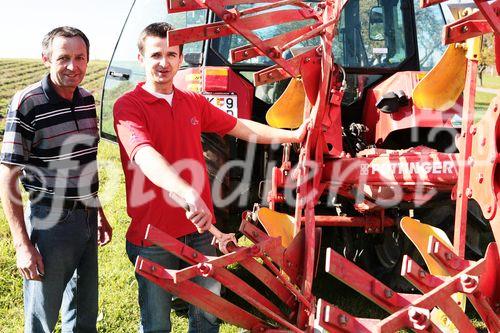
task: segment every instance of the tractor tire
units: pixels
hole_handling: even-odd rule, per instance
[[[209,133],[204,133],[202,136],[202,140],[203,152],[208,172],[212,195],[214,198],[214,185],[217,181],[221,193],[217,193],[218,197],[223,198],[230,192],[230,178],[228,173],[221,179],[217,178],[217,173],[222,166],[229,160],[229,147],[226,141],[217,134]],[[238,229],[238,226],[232,226],[230,223],[231,220],[229,212],[230,212],[230,207],[219,207],[214,202],[214,209],[215,219],[217,223],[217,228],[224,232],[233,232]]]

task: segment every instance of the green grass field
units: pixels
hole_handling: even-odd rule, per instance
[[[117,145],[102,139],[99,150],[101,189],[100,195],[108,218],[114,229],[113,242],[100,250],[99,268],[100,284],[99,319],[98,326],[99,332],[136,332],[139,318],[136,296],[137,285],[133,272],[133,268],[125,253],[125,234],[129,221],[126,211],[123,174],[120,165]],[[22,282],[17,272],[14,252],[7,223],[0,209],[0,333],[16,333],[22,331],[23,319]],[[46,71],[42,64],[37,60],[21,59],[0,59],[0,138],[4,128],[2,119],[5,114],[7,104],[15,91],[39,80]],[[384,312],[373,306],[359,295],[342,286],[339,282],[332,278],[327,282],[333,284],[336,294],[336,304],[346,305],[351,313],[364,316],[385,317]],[[83,86],[94,93],[98,105],[100,105],[100,94],[106,67],[106,62],[94,61],[89,64],[88,74]],[[173,332],[185,332],[187,327],[187,317],[173,314]],[[220,332],[239,332],[238,328],[225,324]],[[500,87],[500,80],[496,77],[484,81]],[[483,96],[480,102],[485,103],[488,96]],[[479,327],[482,323],[476,323]]]

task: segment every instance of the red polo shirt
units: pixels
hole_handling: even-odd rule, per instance
[[[132,219],[126,235],[127,240],[135,245],[144,246],[150,245],[143,241],[147,225],[151,224],[176,238],[195,232],[196,228],[186,217],[183,209],[172,203],[167,192],[150,182],[133,161],[135,154],[141,147],[150,146],[160,153],[179,173],[182,178],[196,189],[213,213],[213,207],[201,140],[201,132],[212,132],[223,136],[235,127],[237,119],[214,107],[200,94],[179,90],[175,88],[171,107],[164,99],[157,98],[143,89],[141,82],[136,88],[119,98],[114,105],[114,126],[118,139],[123,170],[125,174],[127,202],[127,213]]]

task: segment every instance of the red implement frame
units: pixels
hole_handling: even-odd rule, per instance
[[[268,197],[271,209],[284,200],[283,190],[290,187],[297,188],[294,231],[295,237],[289,247],[283,249],[280,239],[269,237],[253,224],[256,219],[251,212],[244,212],[240,230],[255,245],[235,249],[223,257],[209,258],[150,226],[145,239],[164,248],[193,266],[178,271],[168,270],[139,256],[135,270],[168,291],[228,322],[255,332],[309,332],[317,325],[330,332],[392,332],[405,327],[421,332],[441,332],[430,318],[430,311],[438,306],[462,333],[476,330],[460,307],[450,297],[457,292],[465,293],[491,333],[500,331],[500,261],[496,243],[491,243],[484,258],[475,262],[464,260],[468,200],[474,198],[491,225],[496,242],[500,241],[500,172],[496,167],[499,160],[498,146],[500,141],[499,108],[500,98],[496,98],[479,124],[473,124],[477,60],[468,60],[467,79],[463,95],[462,135],[457,140],[458,154],[439,153],[425,148],[394,152],[375,150],[351,158],[342,151],[340,108],[344,88],[341,68],[335,64],[332,55],[332,42],[345,1],[326,0],[313,9],[303,2],[294,0],[168,0],[169,12],[209,9],[224,21],[168,32],[169,45],[239,34],[251,44],[231,50],[232,61],[237,62],[261,55],[267,56],[277,64],[254,74],[254,83],[258,85],[293,77],[301,77],[306,92],[305,117],[311,117],[312,125],[301,148],[297,168],[292,170],[287,154],[280,169],[274,168],[271,191]],[[401,274],[418,288],[423,294],[397,293],[344,257],[328,248],[326,271],[392,314],[383,320],[354,317],[313,295],[312,289],[317,263],[321,226],[349,226],[364,227],[366,232],[379,232],[397,222],[384,216],[384,208],[370,207],[371,212],[364,217],[346,216],[316,216],[314,208],[321,194],[328,190],[356,200],[352,190],[362,191],[369,202],[370,194],[381,188],[398,187],[403,190],[402,200],[420,203],[430,199],[435,191],[448,193],[457,200],[455,223],[454,254],[436,239],[430,237],[428,253],[454,274],[450,277],[433,276],[408,257],[404,260]],[[500,27],[500,0],[492,2],[475,0],[479,11],[445,27],[444,38],[446,44],[492,32],[498,37]],[[196,285],[189,280],[196,276],[212,277],[239,295],[260,315],[250,312]],[[309,26],[264,40],[253,32],[257,29],[283,23],[304,20],[314,20]],[[319,36],[322,44],[287,60],[282,53],[300,42]],[[226,266],[237,262],[258,279],[264,287],[251,286],[227,270]],[[259,3],[258,7],[239,11],[235,5]],[[269,300],[261,291],[267,287],[280,306]],[[422,7],[444,2],[440,0],[422,0]],[[500,55],[496,59],[499,68]]]

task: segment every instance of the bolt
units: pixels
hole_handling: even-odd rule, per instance
[[[271,49],[268,54],[270,58],[277,58],[281,57],[281,52],[275,47]]]
[[[477,133],[477,127],[471,127],[470,132],[473,136],[474,135]]]
[[[311,60],[310,57],[306,57],[304,60],[305,63],[311,62],[309,61]]]
[[[462,198],[462,193],[459,193],[458,196],[458,198]]]
[[[430,322],[430,311],[424,309],[412,307],[408,310],[408,315],[410,320],[413,324],[413,328],[422,330],[428,327]]]
[[[468,32],[469,29],[468,26],[463,26],[461,30],[462,30],[462,33],[464,33]]]
[[[420,271],[419,269],[419,274],[418,272],[420,278],[424,278],[426,277],[426,273],[425,271],[421,269]]]
[[[493,108],[493,112],[497,112],[498,108],[498,106],[496,106]]]
[[[250,253],[251,251],[252,256],[257,256],[259,255],[261,251],[259,247],[257,245],[253,245],[251,248]]]
[[[489,205],[487,207],[487,213],[491,213],[492,211],[492,207],[493,206]]]
[[[180,0],[179,2],[179,6],[183,7],[186,6],[185,1],[184,0]]]
[[[267,74],[268,78],[273,78],[273,74],[271,73],[269,73]]]
[[[471,156],[470,156],[467,161],[469,166],[471,166],[471,168],[474,164],[474,158]]]
[[[197,254],[198,253],[194,252],[193,251],[192,258],[197,258]]]
[[[235,19],[235,15],[233,13],[228,12],[224,14],[223,15],[223,20],[226,21],[231,21]]]
[[[453,257],[452,253],[448,252],[444,252],[446,253],[444,255],[446,260],[448,260],[448,261],[452,259]]]
[[[487,139],[486,138],[482,138],[480,145],[484,147],[486,145]]]
[[[198,266],[199,269],[202,274],[207,274],[210,270],[210,268],[204,263],[200,263]]]
[[[215,30],[216,35],[217,34],[221,32],[221,28],[219,27],[218,26]]]
[[[477,287],[478,283],[478,282],[477,278],[466,274],[462,274],[460,277],[460,281],[464,289],[474,289]]]
[[[385,289],[384,292],[385,297],[387,298],[391,298],[393,295],[393,291],[389,289]]]
[[[154,266],[151,267],[151,272],[155,272],[156,271],[156,267]]]
[[[366,230],[368,230],[368,232],[372,232],[374,230],[370,227]]]
[[[482,184],[484,180],[484,176],[481,172],[478,176],[478,181],[481,185]]]
[[[348,319],[346,315],[342,314],[338,316],[338,321],[341,326],[346,326],[348,322]]]
[[[252,231],[252,237],[257,238],[258,237],[258,233],[256,231]]]
[[[287,261],[287,266],[289,269],[292,265],[293,264],[289,261]]]
[[[244,51],[243,54],[244,57],[248,57],[249,54],[248,51]]]
[[[473,193],[472,189],[468,187],[466,190],[466,194],[467,198],[470,198],[468,199],[472,198]]]

